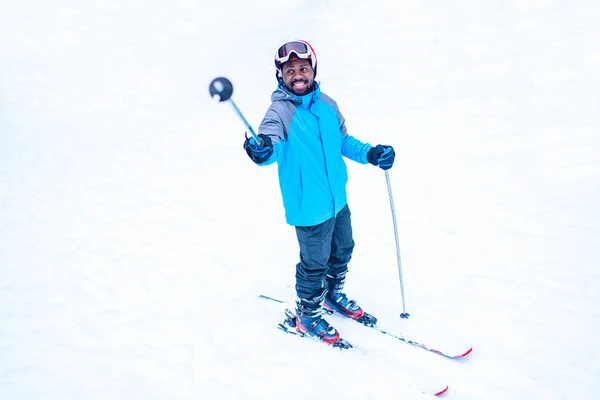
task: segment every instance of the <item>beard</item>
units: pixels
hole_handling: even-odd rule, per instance
[[[304,79],[297,79],[293,81],[288,85],[286,85],[289,90],[296,95],[301,96],[305,95],[312,92],[314,89],[314,81],[310,82],[308,80]],[[296,88],[294,87],[296,83],[303,83],[307,86],[305,86],[301,88]]]

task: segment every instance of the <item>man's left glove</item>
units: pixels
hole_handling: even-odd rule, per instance
[[[262,141],[262,145],[260,148],[253,137],[246,137],[243,147],[246,151],[249,157],[257,164],[261,164],[267,161],[274,151],[273,144],[271,139],[268,135],[262,134],[257,135]]]
[[[394,150],[392,146],[384,145],[377,145],[369,150],[367,154],[367,158],[368,162],[375,166],[379,166],[382,170],[387,170],[391,168],[394,162],[395,158],[395,154]]]

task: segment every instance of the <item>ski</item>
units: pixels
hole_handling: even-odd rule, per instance
[[[291,335],[327,344],[318,338],[296,330],[295,326],[295,315],[290,309],[285,309],[285,318],[283,322],[276,325],[276,327],[283,332]],[[422,386],[419,389],[422,393],[432,395],[438,397],[444,394],[449,390],[449,386],[444,384],[440,385],[433,384],[430,382]],[[331,344],[332,347],[341,349],[342,350],[361,350],[344,339],[340,338],[339,340]],[[258,297],[277,302],[281,304],[286,304],[282,301],[266,296],[262,295]],[[325,312],[330,315],[334,313],[331,309],[324,309]]]
[[[358,320],[353,320],[386,336],[396,339],[410,345],[420,348],[432,353],[451,359],[460,359],[469,355],[472,351],[472,347],[465,348],[457,352],[453,352],[442,350],[439,348],[421,343],[416,340],[408,338],[401,334],[396,334],[383,329],[372,323],[374,317],[367,313],[366,313]],[[258,297],[263,299],[276,302],[281,304],[285,304],[285,302],[275,298],[261,294]],[[328,314],[337,314],[345,317],[344,315],[330,308],[324,308]]]
[[[372,329],[382,334],[393,338],[408,344],[447,358],[454,359],[460,359],[465,357],[472,352],[472,347],[456,352],[442,351],[435,347],[429,346],[412,339],[407,338],[401,334],[395,334],[372,324],[363,322],[364,321],[368,321],[372,319],[371,315],[365,312],[361,320],[353,320],[360,324]],[[329,309],[332,314],[342,316],[348,319],[352,319],[353,318],[348,318],[336,310]]]

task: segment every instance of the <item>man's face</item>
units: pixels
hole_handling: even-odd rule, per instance
[[[310,60],[298,59],[287,61],[282,67],[282,75],[284,83],[288,89],[292,91],[295,94],[300,96],[309,93],[312,89],[314,80],[314,76]]]

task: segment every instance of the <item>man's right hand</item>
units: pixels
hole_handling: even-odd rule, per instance
[[[259,165],[267,161],[274,151],[272,141],[270,137],[264,134],[259,134],[258,136],[262,141],[262,146],[256,143],[254,137],[246,138],[245,142],[243,147],[252,161]]]

